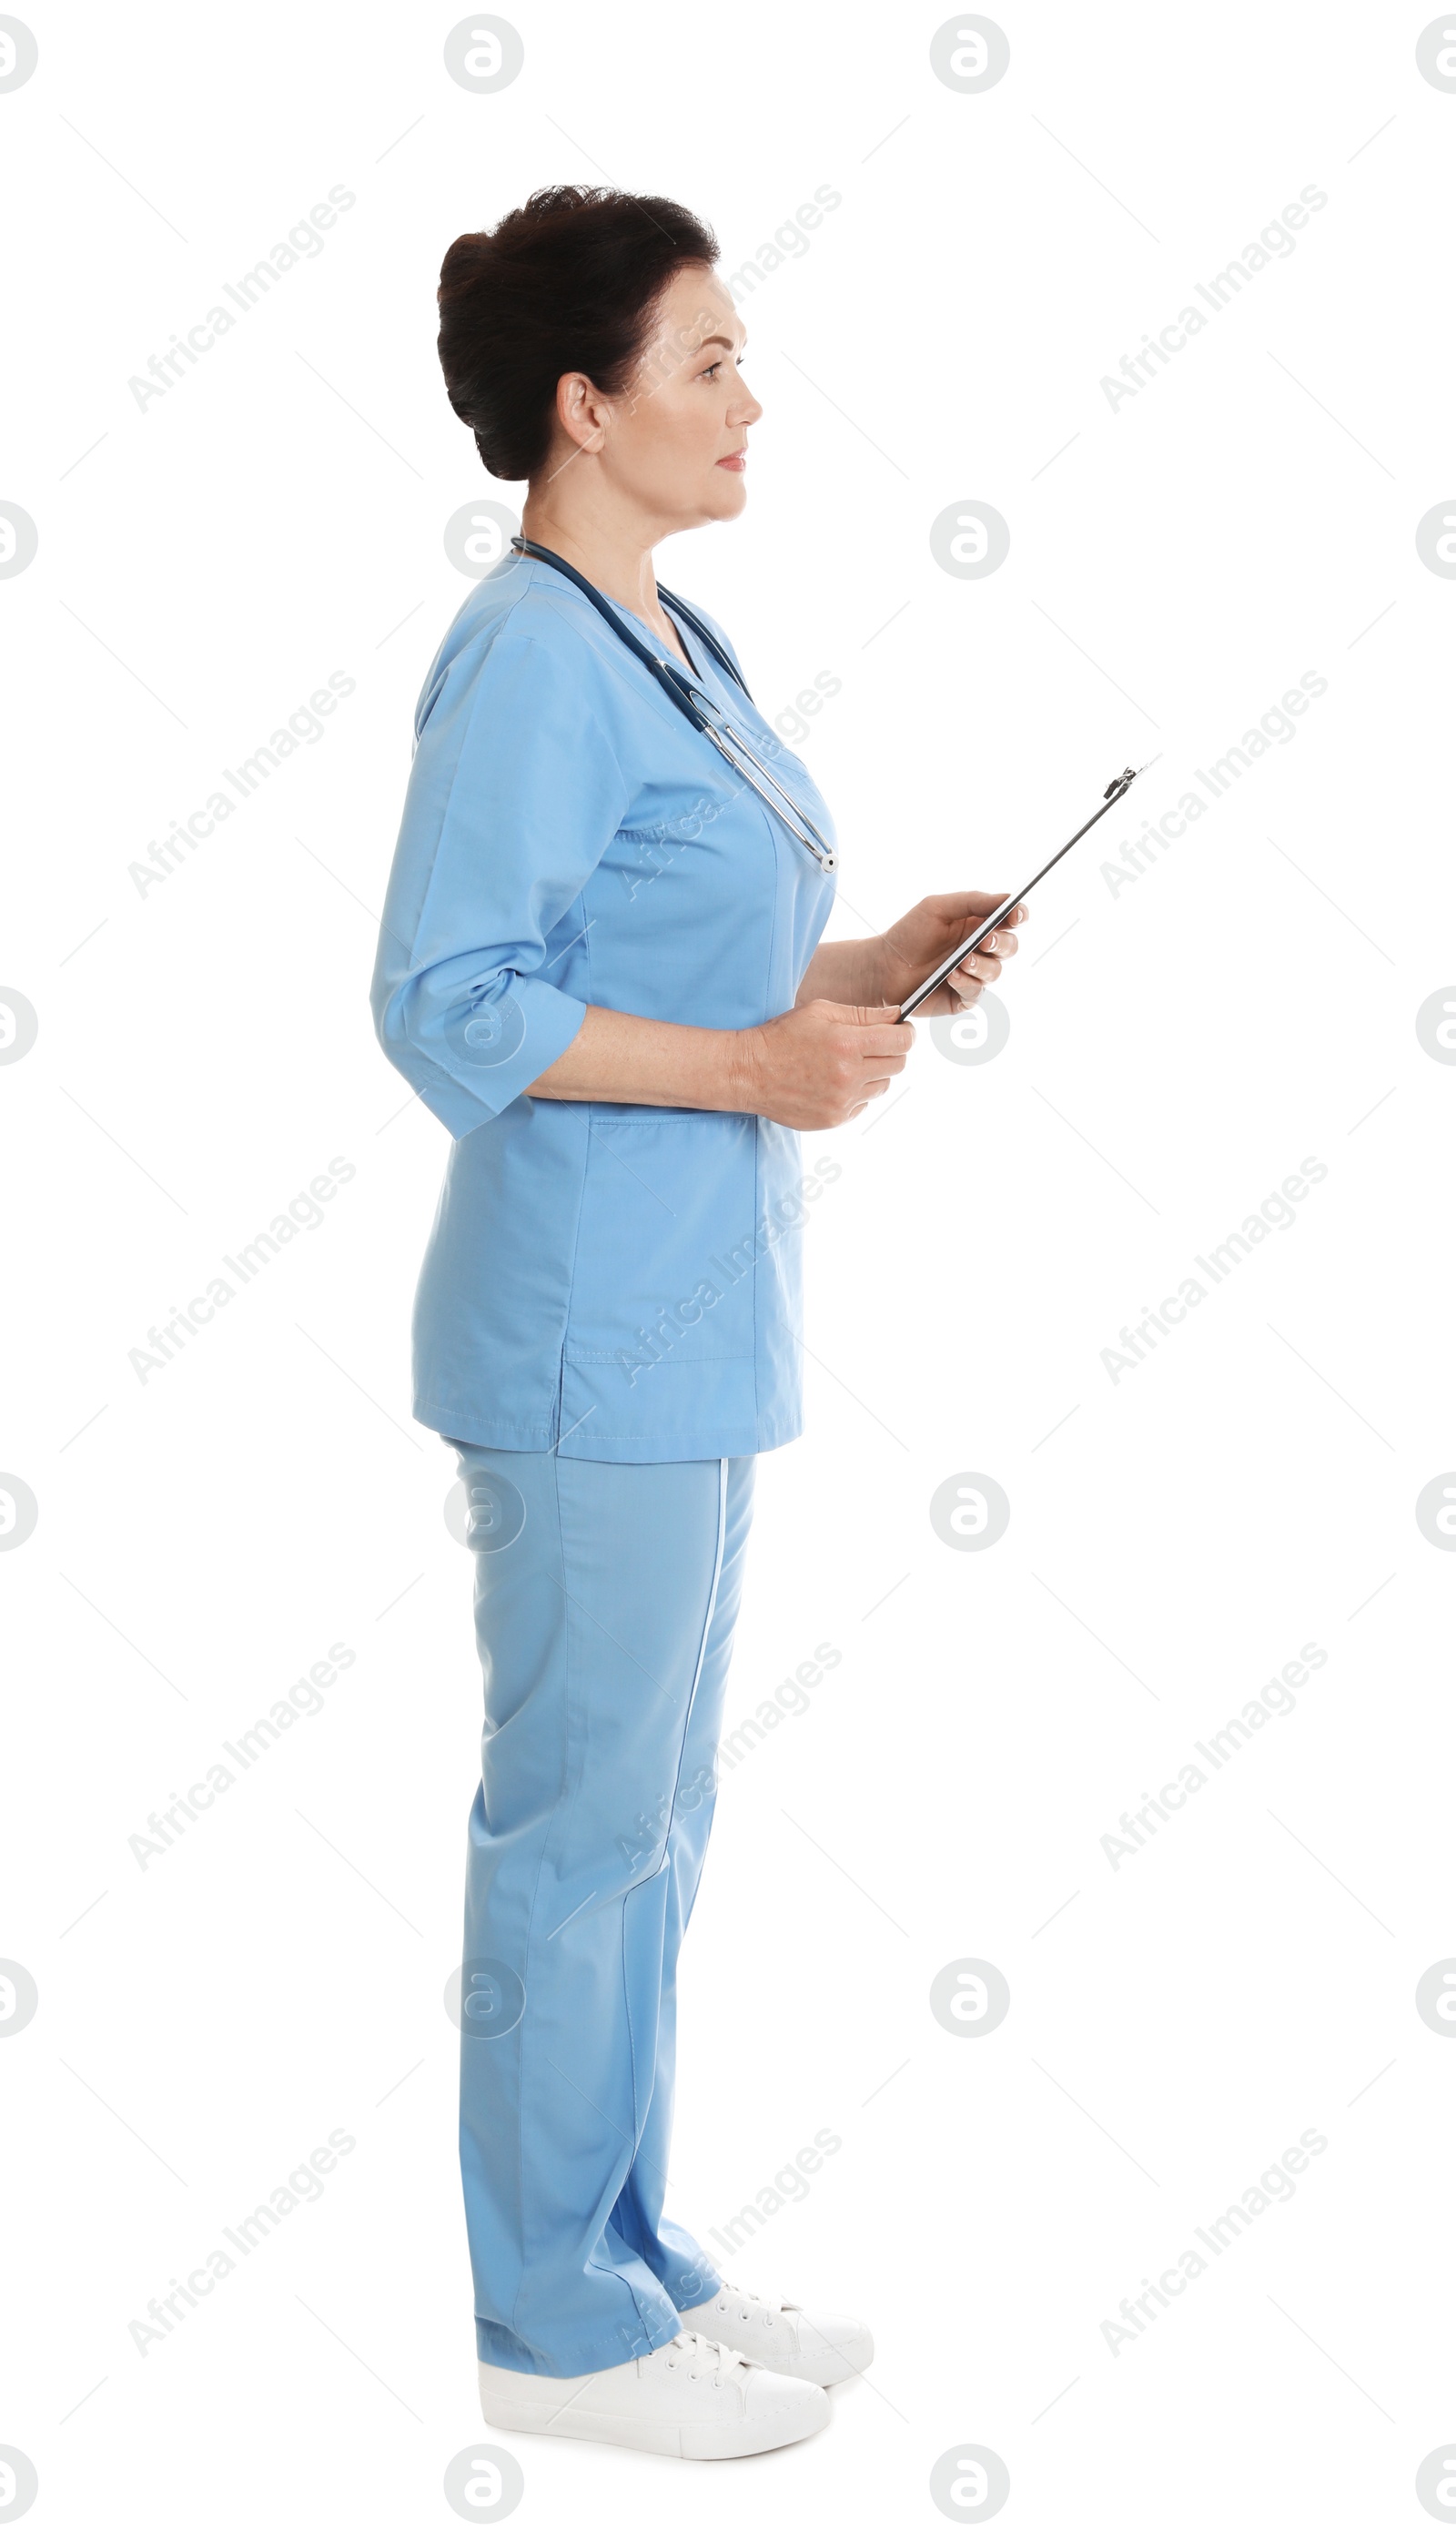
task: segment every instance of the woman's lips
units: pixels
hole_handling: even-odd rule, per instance
[[[717,463],[735,472],[742,472],[746,463],[746,451],[723,458]]]

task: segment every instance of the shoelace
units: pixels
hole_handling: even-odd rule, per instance
[[[721,2298],[727,2306],[747,2304],[751,2308],[760,2306],[769,2312],[786,2312],[799,2308],[797,2304],[772,2295],[766,2295],[740,2288],[724,2286]]]
[[[707,2371],[716,2379],[727,2369],[732,2371],[741,2366],[745,2373],[755,2368],[751,2362],[724,2341],[712,2339],[697,2331],[679,2331],[670,2342],[671,2346],[684,2352],[687,2359],[689,2377],[701,2377]]]

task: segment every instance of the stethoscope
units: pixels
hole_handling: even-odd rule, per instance
[[[730,767],[780,817],[827,874],[836,870],[837,853],[801,811],[713,699],[674,663],[650,651],[622,622],[612,605],[584,576],[553,551],[518,534],[510,540],[514,551],[544,560],[568,578],[593,605],[620,638],[653,674],[677,709],[711,741]],[[725,672],[752,702],[750,691],[711,633],[688,605],[659,584],[659,599],[682,618]]]

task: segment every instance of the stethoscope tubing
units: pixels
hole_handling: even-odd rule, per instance
[[[773,775],[712,698],[666,659],[656,655],[625,626],[603,595],[560,555],[519,534],[510,541],[515,551],[544,560],[568,578],[596,608],[624,644],[644,663],[678,709],[718,749],[727,762],[792,831],[827,874],[837,869],[837,851],[817,833]],[[659,598],[673,607],[751,703],[751,692],[705,625],[686,604],[659,585]],[[764,789],[771,786],[777,802]]]

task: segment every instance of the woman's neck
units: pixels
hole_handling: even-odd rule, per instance
[[[609,597],[651,618],[659,612],[659,600],[653,559],[654,543],[635,523],[614,524],[587,517],[569,507],[554,508],[547,497],[528,496],[522,510],[521,534],[559,554]]]
[[[687,658],[659,600],[653,560],[654,548],[636,524],[608,524],[568,511],[554,511],[548,498],[528,496],[522,510],[521,532],[527,538],[561,556],[608,598],[641,615],[683,660]]]

